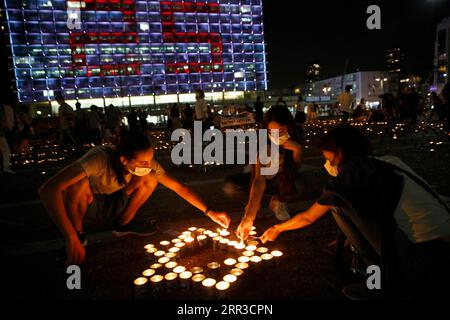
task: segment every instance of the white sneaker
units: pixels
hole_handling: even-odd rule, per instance
[[[11,174],[15,174],[17,173],[13,171],[9,168],[4,168],[3,171],[5,173]]]
[[[270,209],[275,213],[275,216],[278,220],[282,221],[286,221],[290,219],[291,217],[289,213],[288,214],[288,209],[285,203],[272,198],[269,205]]]

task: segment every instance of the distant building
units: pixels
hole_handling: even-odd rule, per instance
[[[436,33],[435,52],[435,56],[434,63],[435,67],[434,74],[434,89],[440,92],[443,87],[448,80],[448,75],[450,64],[449,60],[450,58],[450,17],[446,17],[437,27]]]
[[[377,108],[382,100],[378,97],[388,91],[389,74],[385,71],[360,71],[362,72],[357,72],[313,82],[302,86],[302,92],[305,98],[305,103],[316,103],[320,105],[330,105],[335,103],[337,98],[347,85],[352,85],[352,91],[358,103],[362,98],[366,100],[366,106],[370,108]]]
[[[404,70],[404,65],[405,57],[400,48],[393,48],[395,49],[388,50],[386,53],[386,66],[389,73],[394,74],[401,74]]]
[[[319,63],[317,62],[310,62],[306,67],[306,75],[305,79],[307,83],[312,83],[312,82],[320,80],[321,76],[321,67]]]

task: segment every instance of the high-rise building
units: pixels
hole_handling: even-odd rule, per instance
[[[434,82],[435,88],[439,93],[449,78],[450,58],[450,17],[446,17],[437,27],[436,34],[434,67],[435,65],[434,76]]]
[[[320,80],[321,76],[321,68],[320,64],[316,61],[309,63],[306,67],[306,79],[305,79],[307,83],[312,83],[312,82]]]
[[[389,73],[394,74],[401,74],[404,70],[404,64],[405,56],[402,52],[400,48],[395,48],[388,50],[386,53],[386,66]]]
[[[90,100],[85,103],[91,105],[94,98],[96,104],[135,105],[158,103],[185,102],[194,100],[193,91],[202,89],[209,94],[231,99],[246,91],[267,90],[266,61],[263,22],[262,0],[51,0],[4,0],[4,12],[10,48],[9,55],[14,72],[13,86],[18,100],[22,102],[34,102],[53,101],[56,94],[61,93],[69,100]]]

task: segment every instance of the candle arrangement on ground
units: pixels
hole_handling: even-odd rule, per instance
[[[151,298],[160,299],[166,294],[170,295],[183,293],[191,298],[204,299],[223,299],[229,297],[231,291],[240,287],[244,278],[256,277],[260,276],[260,272],[264,272],[277,265],[284,252],[265,247],[258,241],[256,229],[252,228],[253,236],[242,242],[227,230],[210,230],[202,228],[192,227],[185,231],[181,232],[179,237],[170,241],[164,240],[154,244],[148,244],[144,247],[147,259],[151,261],[151,265],[146,267],[136,278],[133,282],[135,297],[140,299]]]

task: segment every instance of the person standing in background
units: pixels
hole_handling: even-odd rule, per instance
[[[196,94],[195,113],[195,121],[200,121],[205,122],[206,120],[207,114],[207,107],[208,105],[205,99],[205,93],[201,90],[197,90]]]
[[[2,156],[2,172],[4,173],[15,174],[15,172],[10,169],[10,158],[11,154],[9,146],[6,138],[5,131],[9,129],[8,119],[7,118],[5,110],[5,105],[1,104],[0,107],[0,152]]]
[[[352,111],[354,107],[355,101],[355,97],[351,94],[352,86],[348,84],[345,88],[345,92],[341,93],[337,99],[337,102],[339,106],[339,110],[343,116],[343,120],[342,121],[344,125],[348,122],[349,116]]]
[[[61,94],[56,97],[56,100],[59,105],[60,106],[58,110],[59,118],[60,140],[60,148],[63,148],[70,144],[74,146],[76,145],[76,142],[72,132],[73,130],[75,115],[73,108],[68,104],[66,103],[64,98]]]
[[[255,119],[257,124],[262,124],[263,120],[264,113],[263,111],[264,107],[264,103],[261,101],[261,97],[258,96],[256,101],[254,104]]]

